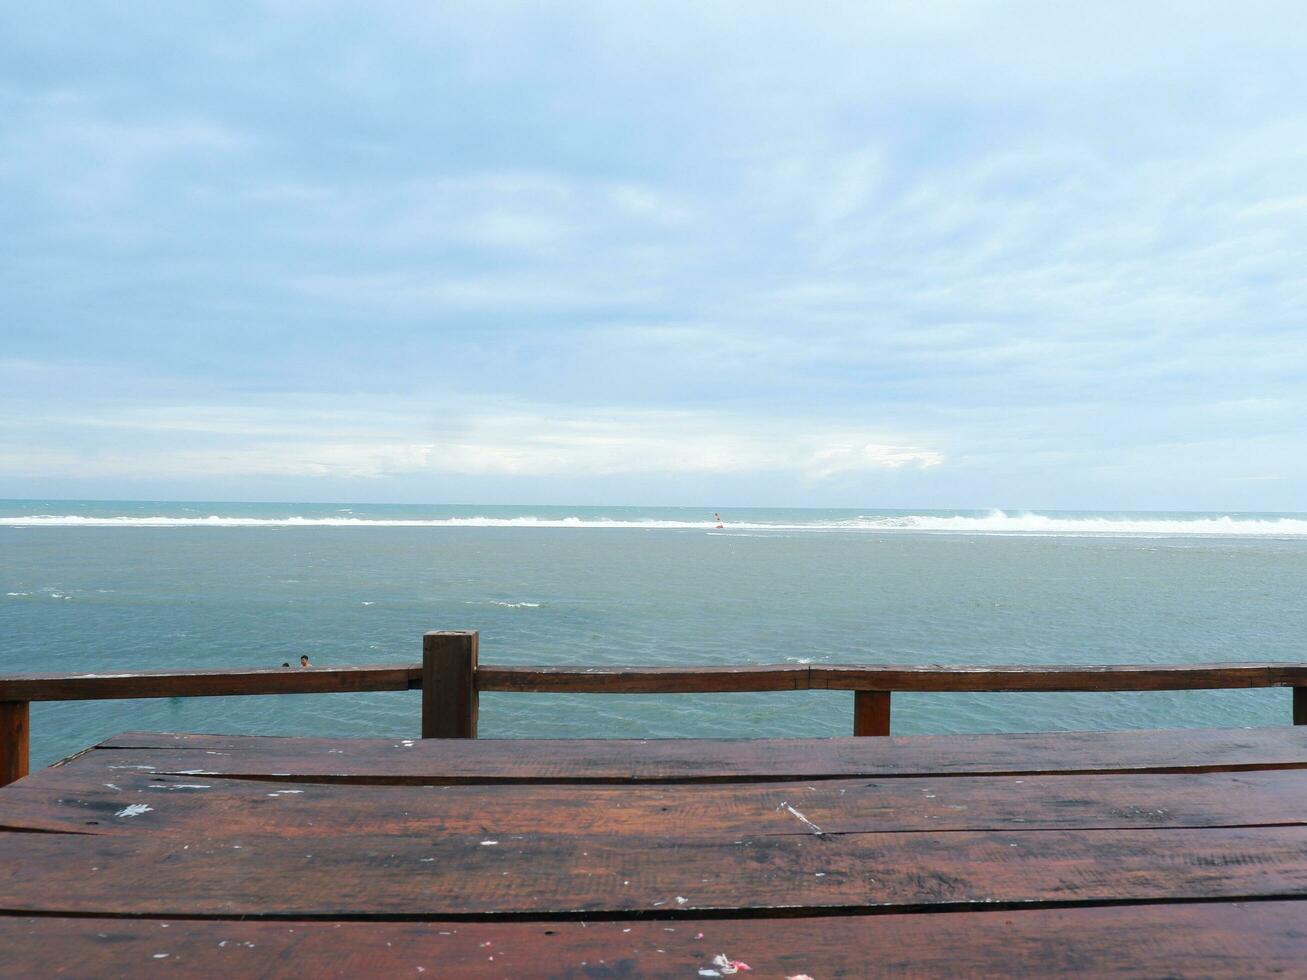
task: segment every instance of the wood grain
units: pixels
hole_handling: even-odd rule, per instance
[[[700,839],[647,839],[634,848],[629,838],[604,836],[352,835],[306,840],[276,836],[186,837],[144,834],[131,838],[62,834],[0,833],[0,911],[9,914],[104,914],[122,916],[377,918],[408,917],[442,919],[692,917],[706,913],[761,916],[958,909],[972,907],[1095,904],[1126,901],[1238,900],[1307,897],[1307,827],[1290,827],[914,834],[755,836],[728,842]]]
[[[481,666],[477,672],[477,687],[482,691],[624,693],[681,693],[717,691],[831,689],[935,692],[1062,691],[1143,691],[1248,688],[1307,685],[1307,663],[1236,663],[1120,665],[753,665],[682,668],[626,666]]]
[[[484,666],[478,669],[476,679],[478,689],[485,691],[597,693],[691,693],[805,690],[810,688],[810,668],[804,664],[682,667],[518,667]]]
[[[992,777],[983,776],[712,785],[692,784],[578,787],[566,784],[475,786],[358,786],[159,775],[141,770],[118,770],[105,782],[89,781],[63,768],[38,772],[0,796],[0,829],[128,835],[161,833],[193,836],[275,834],[291,838],[369,834],[600,835],[676,839],[699,837],[732,840],[744,835],[809,833],[793,810],[828,834],[983,830],[1015,830],[1213,827],[1307,823],[1307,769],[1207,774]],[[139,816],[117,817],[127,806],[144,803],[153,809]]]
[[[271,978],[397,976],[444,976],[483,980],[528,976],[588,980],[629,980],[636,977],[698,978],[718,954],[746,962],[752,968],[743,977],[906,975],[918,976],[1161,977],[1241,977],[1301,974],[1307,901],[1057,909],[808,919],[518,923],[330,922],[260,922],[0,917],[0,976],[17,963],[30,968],[26,976],[137,976],[164,969],[174,977],[255,976]]]
[[[378,784],[613,783],[756,782],[864,777],[913,778],[935,775],[1034,775],[1044,773],[1239,771],[1307,767],[1307,729],[1287,726],[1272,728],[861,738],[747,740],[485,740],[313,739],[243,736],[131,733],[112,738],[68,764],[110,781],[114,767],[144,766],[160,773]]]
[[[28,701],[0,701],[0,788],[28,775],[29,770],[30,708]]]
[[[891,693],[887,691],[877,691],[857,690],[854,696],[854,736],[889,736],[891,731]]]
[[[290,694],[295,693],[328,693],[407,690],[421,687],[420,665],[400,664],[299,668],[272,668],[78,674],[0,675],[0,700],[40,701]]]
[[[1159,665],[988,665],[984,666],[900,665],[752,665],[685,667],[598,666],[478,666],[475,685],[482,691],[625,693],[673,693],[824,689],[903,691],[1142,691],[1240,688],[1286,686],[1307,687],[1307,665],[1299,663],[1219,663]],[[269,668],[64,674],[0,675],[0,701],[37,701],[403,690],[421,687],[421,664],[395,664],[301,668]]]
[[[1217,663],[1211,664],[1111,665],[1038,665],[916,666],[812,665],[812,688],[933,692],[1105,692],[1222,689],[1285,686],[1307,682],[1307,664]]]
[[[421,733],[423,738],[476,738],[478,721],[478,695],[475,681],[478,659],[479,635],[476,631],[441,631],[424,634],[422,684],[423,689]]]

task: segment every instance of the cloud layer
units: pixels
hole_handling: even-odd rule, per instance
[[[0,495],[224,494],[434,500],[451,493],[514,501],[552,498],[791,504],[1301,509],[1307,394],[1307,70],[1293,43],[1307,25],[1298,4],[1146,6],[1107,3],[1080,12],[1027,3],[965,2],[950,4],[824,5],[798,14],[778,5],[575,5],[543,15],[528,5],[342,7],[256,4],[126,10],[106,3],[0,14],[0,413]]]

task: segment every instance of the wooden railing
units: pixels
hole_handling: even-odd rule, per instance
[[[910,666],[798,664],[695,667],[561,667],[481,666],[478,662],[479,634],[474,631],[441,631],[424,634],[421,664],[231,670],[33,675],[0,675],[0,787],[27,774],[29,753],[29,706],[31,701],[51,701],[422,690],[422,738],[476,738],[479,694],[483,691],[650,694],[833,690],[854,691],[854,736],[889,736],[892,692],[1133,692],[1293,687],[1292,723],[1307,725],[1307,663],[1226,663],[1182,665],[1030,666]]]

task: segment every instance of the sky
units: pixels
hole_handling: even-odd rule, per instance
[[[1307,511],[1307,5],[1300,3],[638,3],[9,3],[0,8],[0,497],[411,502]]]

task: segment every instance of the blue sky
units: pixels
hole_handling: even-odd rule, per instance
[[[567,4],[87,3],[0,7],[0,496],[480,502],[1307,510],[1307,7],[1300,3]]]

